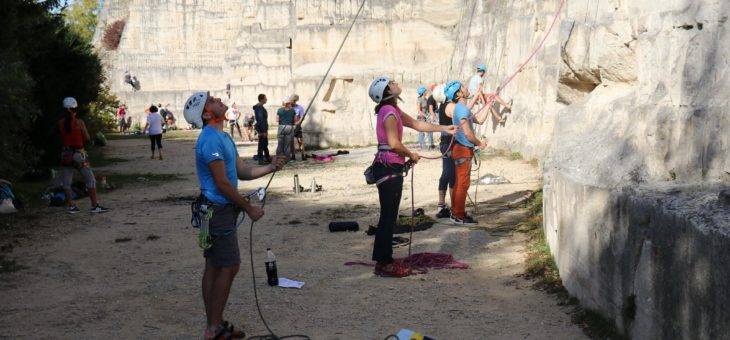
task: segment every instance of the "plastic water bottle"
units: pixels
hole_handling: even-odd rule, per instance
[[[278,286],[278,278],[276,262],[275,256],[271,249],[267,247],[267,260],[266,265],[267,279],[269,286]]]

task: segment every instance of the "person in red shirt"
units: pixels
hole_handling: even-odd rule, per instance
[[[125,104],[121,104],[118,109],[117,114],[118,124],[120,133],[124,133],[126,129],[126,119],[125,121],[126,113],[126,106]]]
[[[84,149],[84,143],[91,140],[83,120],[76,118],[78,104],[74,97],[68,97],[63,100],[63,105],[66,111],[65,117],[58,121],[58,126],[60,133],[62,142],[61,163],[62,183],[65,193],[68,213],[74,214],[80,211],[73,200],[71,186],[73,178],[74,170],[78,170],[84,178],[86,187],[92,204],[91,213],[100,213],[107,212],[109,209],[102,207],[97,201],[96,182],[94,176],[89,164],[87,155]]]

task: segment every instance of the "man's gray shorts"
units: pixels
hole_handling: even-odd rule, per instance
[[[239,210],[232,205],[226,205],[222,206],[216,205],[213,208],[213,214],[209,223],[209,229],[213,242],[211,247],[204,251],[204,257],[215,267],[232,267],[241,263],[237,235],[235,228]]]

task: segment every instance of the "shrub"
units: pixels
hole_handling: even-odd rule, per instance
[[[110,50],[116,50],[119,46],[124,29],[126,24],[125,20],[117,20],[110,25],[106,27],[102,38],[102,42],[105,47]]]

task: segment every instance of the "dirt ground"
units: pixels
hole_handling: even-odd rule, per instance
[[[449,252],[472,268],[465,270],[436,270],[402,279],[374,277],[371,267],[343,265],[347,261],[369,261],[373,240],[363,232],[378,219],[377,189],[365,184],[362,173],[374,153],[373,147],[351,150],[351,154],[325,165],[308,162],[293,162],[273,179],[264,218],[254,226],[255,271],[264,313],[276,334],[306,334],[315,339],[382,339],[404,327],[441,339],[581,339],[584,335],[553,297],[531,288],[532,283],[516,275],[523,271],[523,236],[513,230],[523,214],[518,209],[489,215],[484,213],[539,186],[539,170],[525,162],[496,157],[484,161],[481,171],[505,176],[511,184],[480,185],[478,195],[482,211],[480,228],[455,227],[444,220],[431,228],[414,234],[413,252]],[[198,186],[194,171],[194,140],[165,140],[165,161],[149,159],[147,139],[113,140],[105,151],[106,156],[130,160],[95,169],[97,175],[116,173],[146,173],[179,175],[182,180],[148,181],[142,178],[100,195],[103,204],[114,211],[94,216],[87,213],[88,199],[79,202],[83,213],[69,215],[59,208],[43,208],[39,218],[25,221],[13,250],[7,255],[26,269],[0,275],[0,337],[17,338],[114,339],[147,338],[182,339],[201,338],[205,318],[200,292],[203,258],[190,223],[189,198],[197,194]],[[242,265],[227,306],[226,318],[252,334],[264,334],[264,327],[256,315],[251,284],[248,249],[248,220],[238,231]],[[415,198],[410,195],[410,177],[406,180],[401,211],[409,215],[412,198],[432,216],[435,212],[440,161],[423,161],[415,169]],[[277,254],[279,276],[307,282],[301,290],[272,288],[265,283],[264,252],[269,247]],[[326,225],[333,220],[358,220],[360,232],[329,233]],[[294,194],[293,175],[297,174],[306,188],[314,177],[324,192]],[[242,191],[265,185],[267,178],[238,184]],[[240,155],[253,155],[255,144],[239,144]],[[396,248],[396,257],[407,256],[407,247]]]

